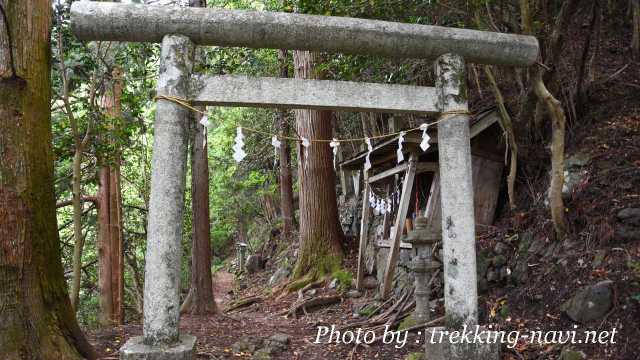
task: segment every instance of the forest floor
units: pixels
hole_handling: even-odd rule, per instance
[[[422,339],[415,332],[408,335],[405,346],[401,349],[395,349],[393,344],[385,345],[380,342],[365,347],[360,345],[354,352],[354,345],[314,343],[319,325],[335,325],[339,327],[353,320],[352,309],[360,304],[372,302],[373,293],[365,293],[363,297],[356,299],[343,298],[340,303],[320,308],[297,317],[281,315],[282,312],[288,310],[298,299],[295,292],[281,297],[273,296],[263,296],[268,277],[266,272],[253,275],[245,290],[235,293],[237,286],[234,282],[234,275],[224,271],[218,271],[214,279],[216,299],[220,309],[226,308],[233,298],[247,298],[258,294],[263,300],[250,306],[221,315],[202,316],[186,315],[181,316],[181,331],[197,336],[197,359],[222,359],[253,358],[249,353],[234,353],[232,347],[242,336],[252,336],[264,338],[277,334],[285,334],[291,338],[288,350],[273,355],[272,359],[303,359],[307,360],[344,359],[405,359],[408,353],[420,351],[422,346],[416,343]],[[118,349],[129,337],[141,335],[142,331],[141,324],[131,324],[107,330],[102,330],[89,333],[90,340],[104,359],[118,359]],[[336,290],[325,288],[318,289],[318,296],[336,295]]]

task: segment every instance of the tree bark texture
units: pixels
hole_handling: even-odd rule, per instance
[[[291,149],[288,140],[281,140],[281,146],[279,150],[280,170],[280,185],[281,207],[281,213],[283,224],[282,230],[283,238],[287,240],[291,239],[294,224],[293,183],[292,179],[291,160]],[[290,132],[288,122],[286,116],[286,110],[280,108],[277,112],[277,118],[281,137],[288,137]],[[279,75],[282,78],[289,78],[287,55],[287,50],[279,50],[278,55],[280,68]]]
[[[631,0],[632,8],[632,41],[631,45],[632,51],[632,55],[634,60],[640,60],[640,0]]]
[[[50,97],[50,36],[51,2],[46,0],[0,1],[0,101],[0,325],[0,358],[9,360],[24,359],[67,359],[96,358],[96,354],[81,332],[72,309],[61,263],[60,244],[56,224],[53,176],[52,140],[49,105]]]
[[[298,257],[292,278],[299,278],[306,275],[314,277],[330,273],[339,268],[343,254],[341,246],[343,235],[338,219],[336,191],[335,193],[336,177],[333,168],[333,155],[330,147],[324,143],[311,143],[310,147],[305,147],[298,143],[298,176],[300,184],[300,240]],[[331,111],[295,110],[296,125],[299,136],[309,139],[332,139]],[[318,54],[305,51],[294,51],[294,60],[295,78],[319,79],[316,67],[318,59]]]
[[[123,323],[124,317],[123,307],[124,285],[124,257],[122,223],[122,207],[120,175],[120,164],[121,158],[120,149],[116,150],[109,159],[103,159],[104,163],[99,171],[99,180],[98,237],[100,308],[99,321],[102,326],[111,326]],[[123,86],[120,69],[116,67],[112,73],[113,82],[102,100],[102,106],[109,118],[116,118],[121,116],[121,99]]]
[[[215,313],[217,310],[213,292],[211,266],[210,220],[209,197],[209,175],[206,130],[199,122],[201,115],[197,115],[192,126],[191,162],[192,172],[192,216],[193,220],[192,233],[192,252],[190,292],[181,308],[181,312],[188,312],[192,314],[204,314]]]
[[[84,244],[84,238],[82,232],[82,222],[81,179],[81,169],[83,146],[75,133],[75,145],[72,169],[72,189],[73,223],[74,245],[73,258],[72,262],[73,270],[71,292],[70,296],[72,308],[77,309],[77,302],[78,304],[81,276],[81,267],[82,255]]]
[[[565,136],[565,128],[566,118],[562,105],[547,89],[541,77],[538,77],[535,90],[537,95],[546,105],[551,118],[552,124],[551,157],[551,180],[549,188],[550,207],[552,220],[557,237],[562,239],[566,232],[566,226],[564,213],[565,209],[562,197],[562,189],[564,182],[564,158]]]

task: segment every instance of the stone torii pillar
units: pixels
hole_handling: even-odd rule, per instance
[[[144,317],[143,336],[130,339],[120,350],[122,360],[131,360],[155,359],[162,360],[187,360],[193,358],[196,337],[179,333],[181,248],[187,151],[189,110],[173,102],[160,99],[157,101],[152,160],[152,172],[150,196],[144,291]],[[165,35],[162,41],[159,76],[157,86],[157,96],[188,97],[193,60],[194,45],[189,38],[179,35]]]

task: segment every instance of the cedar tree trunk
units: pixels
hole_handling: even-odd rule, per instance
[[[313,278],[331,273],[340,267],[343,252],[341,246],[343,235],[338,219],[336,191],[335,192],[336,178],[333,166],[333,155],[328,143],[312,143],[307,149],[298,142],[298,168],[300,187],[300,242],[297,262],[293,274],[294,279],[306,276]],[[332,135],[331,111],[303,110],[295,110],[296,125],[299,136],[309,139],[331,139]],[[295,78],[318,78],[315,68],[318,55],[307,51],[294,51]]]
[[[192,234],[192,249],[191,282],[190,291],[181,308],[181,312],[188,312],[194,314],[202,314],[215,313],[217,309],[213,294],[211,264],[210,226],[209,217],[210,213],[209,204],[209,177],[207,145],[205,127],[199,123],[200,116],[196,116],[196,124],[192,125],[193,131],[191,149],[192,185],[192,215],[193,219]]]
[[[281,213],[283,224],[282,233],[284,239],[289,240],[293,231],[294,217],[293,191],[292,182],[291,157],[291,149],[288,140],[281,140],[281,146],[279,150],[280,166],[280,184],[281,206]],[[280,129],[280,135],[283,137],[288,137],[290,132],[285,110],[280,108],[277,112],[278,125]],[[288,71],[287,54],[286,50],[279,50],[278,54],[280,69],[279,77],[286,78],[289,76]]]
[[[60,245],[56,222],[53,177],[52,141],[50,117],[50,40],[51,1],[46,0],[30,0],[14,1],[0,0],[0,256],[0,354],[1,359],[64,359],[97,358],[80,329],[71,306],[61,262]]]

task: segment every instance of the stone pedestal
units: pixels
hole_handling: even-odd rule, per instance
[[[480,336],[474,340],[474,336],[469,336],[470,341],[465,341],[459,336],[450,337],[452,331],[448,330],[443,327],[435,327],[431,328],[427,328],[425,334],[425,359],[430,360],[501,360],[501,344],[495,341],[496,337],[494,332],[481,327],[478,332]],[[475,326],[466,331],[475,331]]]
[[[130,338],[120,349],[120,360],[193,360],[195,357],[195,349],[196,337],[185,334],[181,334],[178,342],[171,345],[146,345],[142,336]]]
[[[408,235],[406,242],[411,243],[416,250],[416,254],[412,260],[411,267],[415,277],[415,290],[414,294],[416,303],[414,314],[414,319],[419,323],[427,323],[430,319],[430,294],[429,283],[432,273],[439,267],[433,262],[432,255],[432,248],[439,239],[438,231],[428,226],[428,222],[426,218],[422,216],[417,216],[415,223],[415,229]]]

